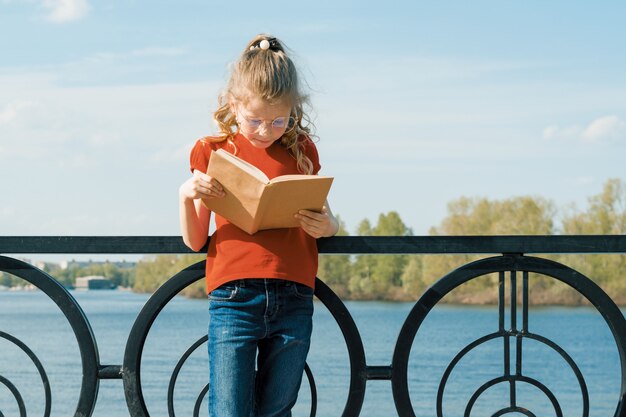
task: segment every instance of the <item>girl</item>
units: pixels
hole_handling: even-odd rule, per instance
[[[304,210],[296,214],[302,227],[266,230],[249,235],[219,215],[215,216],[216,229],[209,242],[206,266],[206,278],[209,306],[208,346],[210,387],[208,396],[210,417],[287,417],[296,400],[310,343],[313,306],[312,302],[314,282],[317,269],[317,248],[315,238],[333,236],[338,231],[338,223],[327,203],[320,213]],[[295,67],[278,39],[260,34],[250,42],[233,68],[226,88],[219,101],[219,109],[213,114],[221,132],[215,137],[206,137],[198,140],[191,152],[191,168],[193,175],[180,186],[180,221],[184,243],[196,252],[206,244],[211,213],[201,204],[201,198],[222,198],[225,194],[219,182],[205,174],[212,149],[224,149],[257,166],[270,178],[286,174],[317,174],[320,166],[316,148],[309,135],[308,118],[303,110],[308,98],[301,92]]]

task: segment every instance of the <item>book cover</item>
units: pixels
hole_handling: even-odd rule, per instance
[[[293,217],[299,210],[304,209],[320,212],[324,204],[333,181],[333,177],[300,174],[279,176],[270,180],[262,171],[251,164],[224,150],[220,149],[211,153],[207,174],[219,181],[226,194],[224,198],[203,199],[204,205],[210,210],[222,216],[248,233],[252,234],[260,230],[291,227],[299,227],[299,221]]]

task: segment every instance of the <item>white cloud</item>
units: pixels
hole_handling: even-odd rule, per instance
[[[30,101],[15,101],[6,105],[0,112],[0,125],[6,125],[14,122],[21,116],[31,108],[35,107],[35,103]]]
[[[613,115],[598,118],[591,122],[587,128],[581,133],[581,137],[584,141],[593,142],[608,139],[617,139],[626,136],[626,124],[618,116]]]
[[[82,87],[68,87],[56,84],[54,77],[37,74],[3,75],[0,71],[0,89],[4,100],[0,101],[0,165],[18,161],[30,164],[45,164],[49,166],[78,167],[97,162],[123,164],[131,158],[138,163],[144,161],[184,161],[188,160],[188,151],[183,147],[211,131],[210,107],[214,102],[219,89],[218,83],[193,83]]]
[[[553,140],[561,139],[568,140],[579,140],[585,142],[596,142],[626,138],[626,123],[617,116],[612,115],[596,118],[585,127],[575,125],[563,127],[556,125],[552,125],[548,126],[543,129],[543,135],[544,139]]]
[[[548,140],[565,139],[574,139],[579,137],[582,131],[582,128],[578,126],[573,126],[563,127],[556,125],[551,125],[543,129],[543,137]]]
[[[43,0],[43,6],[48,12],[46,19],[56,23],[63,23],[82,19],[88,14],[91,7],[87,1],[88,0]]]

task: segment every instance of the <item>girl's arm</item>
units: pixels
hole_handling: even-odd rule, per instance
[[[201,198],[220,198],[225,195],[222,186],[214,179],[198,170],[194,170],[193,176],[183,183],[179,189],[179,206],[180,228],[184,243],[190,248],[195,251],[199,251],[206,243],[208,235],[210,212],[201,202]]]
[[[300,210],[298,214],[296,214],[296,218],[300,220],[301,226],[305,232],[315,238],[335,236],[339,228],[338,222],[331,210],[328,201],[326,200],[325,204],[320,213],[307,210]]]

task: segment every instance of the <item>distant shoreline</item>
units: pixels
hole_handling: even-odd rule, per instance
[[[589,301],[581,296],[576,298],[569,296],[564,296],[560,298],[539,296],[529,302],[529,307],[593,307]],[[492,297],[485,297],[484,294],[477,293],[458,297],[450,297],[442,299],[438,304],[453,306],[498,307],[497,299]],[[155,292],[147,292],[137,291],[128,287],[119,287],[111,289],[89,289],[69,287],[65,287],[68,291],[81,293],[86,292],[96,293],[100,292],[104,293],[115,292],[131,292],[137,294],[151,295]],[[340,297],[343,302],[375,302],[400,304],[407,303],[416,303],[419,298],[411,299],[358,298]],[[31,292],[38,291],[37,287],[30,285],[24,286],[14,286],[12,287],[0,286],[0,292]],[[206,297],[204,293],[194,292],[179,295],[189,299],[202,299]],[[619,303],[614,301],[618,307],[622,308],[626,307],[626,303]]]

